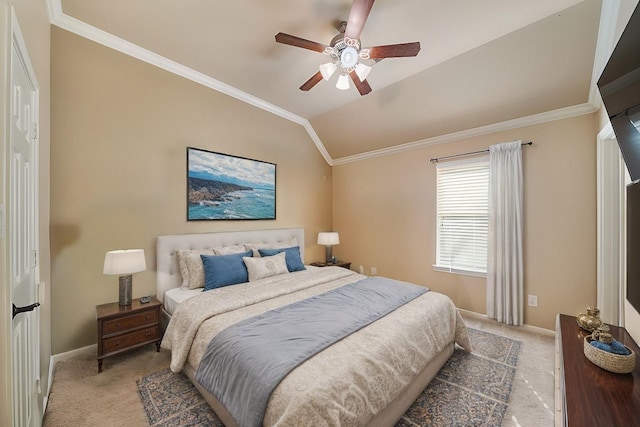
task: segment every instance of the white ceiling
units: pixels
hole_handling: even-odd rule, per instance
[[[282,32],[325,44],[336,34],[334,21],[348,19],[351,2],[347,0],[243,0],[225,1],[193,0],[186,2],[163,0],[61,0],[62,17],[74,18],[75,27],[87,24],[184,66],[303,119],[316,143],[324,148],[331,159],[347,158],[494,124],[587,103],[589,98],[602,0],[453,0],[379,0],[374,4],[361,36],[363,47],[419,41],[422,49],[416,58],[387,58],[374,66],[368,80],[374,91],[362,98],[354,87],[344,92],[335,88],[336,75],[328,82],[322,81],[307,93],[298,89],[328,58],[321,53],[276,43],[274,34]]]

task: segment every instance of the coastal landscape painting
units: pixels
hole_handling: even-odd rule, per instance
[[[276,165],[272,163],[224,154],[191,147],[187,147],[187,221],[204,220],[271,220],[276,219]]]

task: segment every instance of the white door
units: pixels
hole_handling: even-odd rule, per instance
[[[9,267],[12,304],[24,310],[38,302],[37,237],[36,221],[37,181],[38,129],[37,113],[38,109],[38,91],[29,60],[14,15],[12,36],[10,86],[11,90],[10,109],[10,147],[8,159],[9,165],[9,188],[8,211],[10,228],[8,233],[9,241]],[[21,427],[41,426],[41,417],[38,400],[39,376],[39,309],[14,314],[12,325],[12,341],[11,345],[13,414],[13,425]]]

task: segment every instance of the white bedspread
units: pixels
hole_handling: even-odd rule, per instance
[[[435,292],[428,292],[381,319],[340,341],[298,366],[280,383],[271,396],[264,421],[264,426],[333,425],[365,425],[372,417],[389,404],[446,345],[454,341],[470,351],[469,337],[461,317],[449,297]],[[178,373],[187,361],[193,368],[197,367],[211,338],[228,326],[242,319],[360,280],[363,276],[339,266],[307,270],[205,292],[180,304],[173,315],[163,339],[162,347],[172,351],[171,369]]]

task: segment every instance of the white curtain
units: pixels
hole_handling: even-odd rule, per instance
[[[500,322],[512,325],[523,325],[523,246],[522,242],[523,228],[523,184],[521,142],[516,141],[490,146],[489,208],[489,235],[487,275],[487,316]]]

